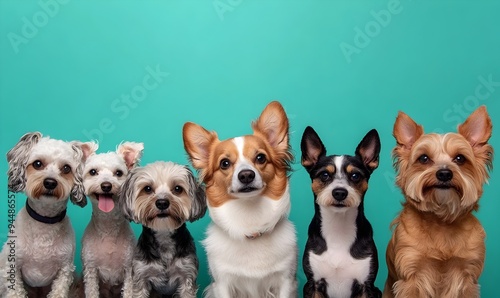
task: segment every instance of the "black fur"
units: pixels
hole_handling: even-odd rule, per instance
[[[157,232],[143,225],[143,231],[139,237],[134,257],[134,262],[142,262],[139,266],[133,268],[146,268],[149,266],[160,264],[165,269],[160,272],[154,270],[154,274],[147,269],[140,273],[145,280],[144,286],[149,290],[149,297],[178,297],[174,295],[183,281],[178,278],[174,280],[169,279],[171,276],[178,275],[184,276],[187,274],[190,278],[194,278],[195,283],[198,267],[198,260],[196,256],[196,247],[193,239],[185,224],[171,232]],[[176,268],[173,263],[180,259],[183,259],[190,264],[189,268]],[[133,273],[138,275],[138,272]]]
[[[353,279],[351,289],[351,297],[381,297],[381,292],[374,284],[378,270],[378,254],[373,238],[373,231],[371,225],[364,215],[364,192],[360,202],[355,222],[356,228],[356,238],[350,249],[351,256],[356,259],[363,259],[370,257],[370,264],[369,273],[365,283],[360,284],[358,280]],[[322,218],[321,209],[316,200],[318,195],[314,194],[314,215],[308,229],[308,237],[303,258],[303,267],[307,280],[303,290],[304,297],[329,297],[327,292],[328,284],[324,277],[314,281],[313,269],[310,263],[310,254],[320,255],[329,249],[321,230]],[[318,135],[311,127],[307,127],[303,135],[301,144],[302,154],[302,164],[308,172],[312,180],[316,179],[327,166],[334,166],[333,160],[337,155],[326,156],[326,149]],[[380,150],[380,140],[376,131],[372,130],[365,136],[356,149],[355,156],[343,155],[344,161],[342,169],[336,169],[336,171],[346,171],[347,165],[351,165],[360,170],[361,179],[368,181],[372,172],[378,165],[378,157]],[[355,184],[349,180],[348,184]],[[333,206],[328,208],[338,208]]]

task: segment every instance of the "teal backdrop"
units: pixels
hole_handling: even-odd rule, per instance
[[[395,143],[391,132],[398,110],[406,112],[429,132],[453,131],[478,106],[486,104],[495,128],[490,143],[500,151],[500,1],[418,1],[404,0],[372,1],[280,0],[84,1],[68,0],[12,1],[0,0],[0,154],[0,172],[7,173],[5,154],[25,132],[38,131],[51,137],[68,140],[99,140],[99,152],[114,150],[121,141],[143,142],[145,147],[142,165],[162,159],[188,164],[180,133],[186,120],[196,122],[226,138],[251,133],[250,122],[257,117],[268,102],[279,99],[290,118],[291,143],[295,157],[291,179],[292,208],[290,217],[296,226],[301,260],[313,211],[313,199],[308,176],[300,164],[300,139],[306,125],[314,126],[324,142],[330,154],[351,153],[368,130],[376,128],[381,136],[382,148],[379,167],[372,176],[365,200],[367,216],[373,225],[380,263],[376,285],[382,289],[386,278],[385,249],[391,234],[389,224],[401,208],[402,195],[394,185],[391,150]],[[484,271],[480,280],[482,297],[498,297],[498,278],[500,274],[500,234],[498,221],[500,210],[500,165],[497,158],[477,214],[487,233],[487,251]],[[196,241],[200,260],[199,296],[210,280],[205,253],[200,243],[210,221],[208,213],[203,219],[188,226]],[[81,208],[71,205],[68,212],[76,232],[78,248],[75,263],[80,272],[80,239],[91,215],[91,205]],[[5,242],[7,233],[7,178],[5,174],[0,179],[0,242]],[[305,278],[300,261],[297,274],[300,294]],[[22,193],[16,196],[16,209],[20,210],[26,199]]]

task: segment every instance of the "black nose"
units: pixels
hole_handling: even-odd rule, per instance
[[[51,178],[45,178],[43,182],[44,187],[49,190],[52,190],[56,188],[58,184],[56,180]]]
[[[160,199],[156,200],[155,204],[158,209],[162,210],[166,210],[169,206],[170,204],[168,200],[164,199]]]
[[[103,192],[110,192],[112,190],[112,186],[110,182],[105,182],[101,183],[101,188]]]
[[[238,177],[239,181],[246,184],[250,183],[254,180],[255,176],[255,172],[251,170],[242,170],[242,171],[238,173]]]
[[[442,182],[446,182],[450,181],[453,177],[453,173],[451,170],[447,169],[441,169],[437,171],[436,174],[437,179]]]
[[[348,192],[346,189],[342,188],[335,188],[332,192],[333,197],[338,201],[342,201],[347,198]]]

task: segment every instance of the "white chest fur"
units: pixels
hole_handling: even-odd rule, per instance
[[[49,285],[56,277],[60,269],[67,264],[71,264],[74,258],[75,244],[75,237],[74,232],[68,217],[64,218],[61,222],[53,224],[41,224],[30,218],[24,207],[18,214],[15,225],[17,238],[16,255],[17,266],[21,269],[25,282],[36,287]]]
[[[324,278],[328,285],[327,292],[330,297],[350,297],[352,284],[355,279],[360,283],[364,283],[368,276],[370,265],[370,257],[363,259],[356,259],[351,256],[350,249],[356,238],[356,225],[355,223],[358,212],[356,208],[351,208],[344,210],[336,210],[331,207],[328,208],[320,207],[322,219],[322,235],[326,242],[327,248],[322,254],[318,255],[311,252],[309,256],[310,265],[314,275],[314,280],[317,281]]]
[[[265,197],[257,198],[238,199],[227,203],[217,208],[209,208],[210,213],[213,223],[208,229],[207,236],[203,243],[206,250],[211,273],[215,281],[207,296],[220,298],[234,297],[232,290],[246,293],[243,297],[268,297],[270,289],[278,290],[281,294],[277,297],[291,297],[295,291],[296,285],[294,279],[297,263],[297,250],[295,230],[293,225],[287,218],[290,207],[288,186],[284,196],[278,200],[273,200]],[[254,239],[248,239],[245,235],[251,235],[257,232],[263,232],[261,236]],[[226,292],[218,292],[225,288]]]
[[[223,230],[227,232],[230,237],[236,239],[245,239],[246,235],[251,235],[259,232],[264,233],[271,231],[280,220],[287,217],[290,209],[290,199],[289,188],[288,185],[283,195],[279,200],[274,200],[266,197],[242,198],[232,200],[219,207],[215,208],[208,206],[208,209],[213,222]]]

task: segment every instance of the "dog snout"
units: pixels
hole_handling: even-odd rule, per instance
[[[447,169],[441,169],[437,171],[436,174],[437,179],[442,182],[446,182],[450,181],[453,177],[453,173],[451,170]]]
[[[345,200],[348,194],[348,191],[344,188],[334,188],[332,192],[333,197],[338,201],[342,201]]]
[[[44,187],[49,190],[52,190],[56,188],[58,184],[56,180],[52,178],[45,178],[43,182]]]
[[[169,206],[170,204],[168,200],[166,199],[160,199],[156,200],[155,204],[158,209],[162,210],[166,210]]]
[[[104,192],[110,192],[112,189],[112,184],[109,182],[105,182],[101,183],[101,190]]]
[[[238,173],[238,178],[241,183],[248,184],[254,181],[255,177],[255,172],[252,170],[243,170]]]

